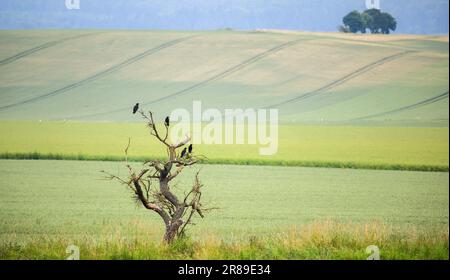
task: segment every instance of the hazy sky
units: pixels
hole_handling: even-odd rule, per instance
[[[50,28],[128,28],[198,30],[207,30],[223,28],[248,29],[268,28],[306,30],[313,31],[336,31],[344,15],[352,10],[365,10],[365,0],[221,0],[80,0],[80,9],[67,9],[65,0],[0,0],[0,29]],[[397,33],[426,33],[437,34],[448,33],[448,18],[449,0],[381,0],[381,9],[390,13],[399,20]]]

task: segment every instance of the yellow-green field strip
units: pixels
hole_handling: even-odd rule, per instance
[[[277,153],[271,156],[259,156],[261,145],[239,144],[228,145],[222,144],[195,144],[195,154],[205,156],[203,163],[216,164],[286,166],[390,170],[431,171],[449,172],[448,160],[448,128],[404,127],[327,126],[294,125],[280,125]],[[166,156],[164,148],[150,136],[144,124],[138,123],[38,122],[1,121],[0,126],[2,133],[0,140],[0,159],[44,159],[98,161],[124,161],[124,149],[130,137],[131,145],[128,155],[129,161],[144,161],[149,159],[162,158]]]

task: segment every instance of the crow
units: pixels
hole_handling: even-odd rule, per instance
[[[170,120],[168,116],[165,118],[165,125],[168,127],[170,123]]]
[[[183,158],[186,154],[186,148],[184,148],[181,153],[180,158]]]
[[[192,153],[193,147],[193,146],[191,143],[188,148],[188,152],[191,153]]]
[[[133,114],[134,114],[138,111],[139,107],[139,103],[136,103],[134,107],[133,108]]]

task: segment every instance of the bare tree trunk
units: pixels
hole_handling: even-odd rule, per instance
[[[163,195],[176,209],[171,218],[168,224],[166,224],[166,231],[164,237],[164,241],[169,244],[177,237],[180,228],[183,224],[182,218],[185,208],[184,201],[180,202],[176,196],[170,191],[168,183],[169,183],[169,178],[165,172],[162,172],[160,178],[160,190]],[[170,171],[172,165],[166,165],[166,169]]]
[[[182,224],[183,224],[182,220],[178,219],[170,223],[171,224],[166,226],[166,231],[164,237],[164,242],[168,244],[170,244],[174,241],[178,234],[178,231]]]

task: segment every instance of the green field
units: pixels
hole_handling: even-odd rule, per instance
[[[449,193],[449,88],[449,36],[391,35],[363,35],[298,32],[275,30],[189,32],[173,31],[84,30],[0,30],[0,259],[64,259],[67,245],[74,244],[80,247],[84,259],[366,259],[365,247],[379,245],[383,259],[448,259]],[[204,201],[218,208],[189,231],[189,237],[169,246],[160,244],[163,226],[158,217],[135,204],[124,186],[103,179],[100,170],[126,175],[123,165],[124,150],[130,136],[129,157],[135,164],[146,159],[166,157],[166,151],[152,139],[140,118],[130,112],[136,101],[147,111],[152,109],[159,123],[177,107],[192,111],[193,100],[201,100],[203,109],[274,108],[279,110],[279,148],[274,156],[259,156],[259,145],[195,145],[195,155],[205,155],[207,160],[184,174],[172,188],[179,192],[193,180],[194,169],[201,168],[201,178],[205,184]]]
[[[291,167],[202,165],[197,168],[201,170],[202,181],[206,186],[204,191],[205,203],[220,208],[211,212],[189,232],[197,240],[210,241],[218,246],[222,241],[231,246],[236,242],[244,242],[253,236],[260,238],[278,238],[284,234],[300,235],[290,240],[303,239],[307,228],[323,242],[339,231],[347,232],[348,242],[357,242],[363,251],[348,252],[348,257],[364,255],[364,239],[383,242],[386,247],[403,244],[404,251],[397,251],[397,257],[418,258],[432,257],[434,252],[424,255],[411,249],[421,245],[417,239],[425,243],[439,236],[447,236],[446,242],[438,238],[439,242],[447,246],[447,255],[433,255],[448,258],[449,173],[325,169]],[[62,247],[62,242],[80,242],[84,246],[106,246],[104,242],[114,243],[115,238],[126,244],[135,238],[150,246],[149,241],[156,242],[161,238],[162,223],[157,216],[133,203],[128,190],[123,186],[114,182],[102,180],[100,169],[125,175],[122,163],[65,161],[29,161],[1,160],[0,167],[2,181],[0,185],[0,253],[5,257],[13,253],[9,244],[17,244],[26,248],[36,246],[36,240],[41,240],[45,250],[33,257],[45,256],[55,258],[55,252],[49,249]],[[180,192],[191,184],[196,167],[179,178],[175,189]],[[309,257],[316,258],[323,256],[318,253]],[[60,240],[52,245],[52,239]],[[259,174],[256,178],[248,174]],[[301,246],[308,246],[299,241]],[[413,255],[406,256],[407,251]]]

